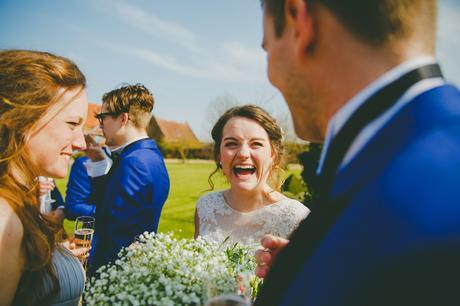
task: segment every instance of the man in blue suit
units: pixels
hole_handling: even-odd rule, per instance
[[[88,136],[87,140],[88,144],[87,155],[92,161],[86,164],[89,176],[93,177],[92,188],[96,205],[96,227],[95,236],[97,243],[93,257],[93,264],[90,272],[94,272],[100,266],[114,260],[121,248],[129,246],[134,240],[136,236],[146,231],[157,231],[160,215],[169,192],[169,178],[163,158],[155,142],[147,136],[146,128],[151,116],[154,102],[152,94],[141,84],[124,86],[104,94],[101,112],[96,115],[100,122],[106,141],[106,145],[111,148],[113,161],[106,158],[101,149],[100,145]]]
[[[91,176],[89,178],[85,164],[90,159],[86,156],[81,156],[74,161],[71,168],[67,185],[65,209],[65,217],[74,221],[79,216],[91,216],[95,217],[96,207],[94,201],[91,197],[92,193],[91,190]]]
[[[265,249],[256,253],[258,275],[267,277],[255,305],[459,305],[458,288],[460,249],[460,205],[458,187],[460,180],[460,93],[456,87],[446,84],[434,57],[436,10],[436,0],[323,0],[263,0],[264,18],[264,35],[263,46],[267,53],[269,79],[282,93],[291,111],[296,132],[303,139],[315,142],[325,141],[318,172],[319,200],[312,208],[312,212],[287,241],[273,236],[265,236],[261,242]]]

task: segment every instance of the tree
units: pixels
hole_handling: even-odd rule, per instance
[[[206,108],[206,119],[203,125],[204,130],[208,133],[210,140],[211,138],[211,131],[213,127],[217,121],[227,110],[231,108],[242,104],[237,98],[230,94],[226,94],[218,96],[209,102]]]

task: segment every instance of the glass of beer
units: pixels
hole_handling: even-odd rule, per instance
[[[87,248],[91,246],[95,225],[95,218],[90,216],[80,216],[76,218],[74,236],[74,242],[77,248]],[[87,256],[83,256],[85,257],[81,260],[83,265],[86,271],[87,260]]]

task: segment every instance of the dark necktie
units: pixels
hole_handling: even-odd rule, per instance
[[[120,152],[116,151],[112,152],[111,153],[110,158],[112,159],[113,163],[118,163],[120,156]]]
[[[111,152],[109,156],[112,161],[112,165],[108,173],[108,175],[110,175],[115,171],[119,164],[120,160],[121,150],[117,151]]]
[[[278,305],[297,274],[301,271],[304,264],[339,216],[349,203],[345,201],[331,203],[330,194],[337,170],[351,144],[364,127],[394,105],[399,99],[411,86],[424,79],[442,77],[439,66],[435,63],[412,70],[401,77],[375,93],[355,111],[332,141],[326,154],[324,165],[319,177],[319,193],[318,202],[314,205],[311,213],[299,226],[297,230],[292,234],[290,243],[278,256],[276,261],[266,279],[260,296],[256,301],[255,306],[264,305]]]

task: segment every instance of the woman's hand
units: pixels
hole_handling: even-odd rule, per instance
[[[279,237],[271,235],[264,235],[261,239],[261,244],[264,249],[262,250],[257,250],[255,253],[255,259],[257,264],[256,271],[256,275],[261,278],[264,278],[267,274],[271,266],[277,255],[289,242],[289,240]]]
[[[89,256],[89,252],[91,248],[92,247],[83,247],[77,248],[75,243],[74,243],[72,238],[61,243],[64,247],[71,251],[74,256],[75,256],[82,262],[88,258]]]

